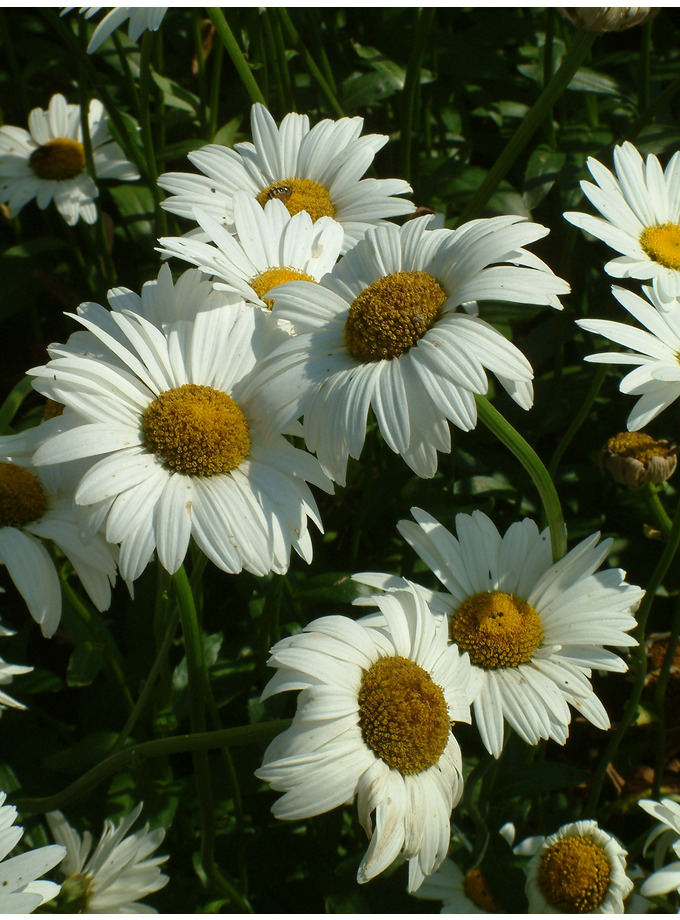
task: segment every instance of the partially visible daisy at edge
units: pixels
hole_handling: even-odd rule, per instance
[[[567,212],[563,215],[569,222],[605,242],[608,246],[622,254],[605,265],[605,272],[617,278],[629,278],[652,281],[656,294],[663,303],[680,294],[680,153],[674,153],[664,172],[656,156],[650,154],[645,161],[630,141],[613,149],[615,175],[595,158],[588,158],[588,167],[596,183],[581,181],[582,191],[603,216],[599,217],[579,212]]]
[[[26,851],[14,857],[6,858],[23,837],[23,827],[13,825],[17,817],[17,811],[15,806],[4,804],[6,800],[6,793],[0,791],[0,914],[10,914],[31,913],[42,905],[53,900],[59,894],[60,886],[53,882],[39,878],[59,863],[66,854],[66,849],[59,844],[45,846]]]
[[[514,400],[525,410],[533,405],[532,367],[520,350],[475,313],[477,300],[497,300],[545,305],[561,309],[558,295],[569,292],[569,286],[523,246],[547,235],[548,229],[515,216],[472,221],[456,230],[428,229],[430,217],[412,219],[403,226],[388,225],[371,230],[317,285],[295,280],[269,292],[274,299],[273,316],[290,322],[298,333],[284,343],[263,367],[263,381],[287,401],[283,411],[290,417],[304,416],[304,439],[330,477],[343,486],[349,457],[359,458],[365,439],[369,407],[373,409],[383,439],[420,477],[431,478],[437,470],[437,451],[448,453],[452,447],[448,421],[467,432],[478,422],[475,395],[488,392],[487,370],[493,372]]]
[[[51,541],[65,554],[93,603],[101,611],[107,609],[111,601],[111,588],[116,582],[117,550],[108,544],[102,534],[92,533],[85,537],[81,534],[78,520],[73,504],[73,490],[64,489],[59,480],[45,475],[31,463],[25,452],[34,442],[22,435],[3,437],[0,449],[0,563],[5,565],[11,578],[45,637],[51,637],[59,625],[62,608],[62,590],[55,564],[43,541]],[[16,452],[11,448],[14,439],[17,445]]]
[[[324,616],[274,646],[267,666],[278,668],[261,698],[289,690],[301,691],[292,725],[269,744],[257,776],[285,794],[271,807],[276,818],[296,820],[324,813],[357,797],[359,819],[371,842],[358,870],[357,879],[362,884],[382,872],[400,855],[409,862],[409,891],[413,891],[444,861],[450,842],[450,815],[463,791],[461,751],[451,728],[458,722],[469,722],[469,661],[447,642],[445,621],[435,619],[418,594],[411,587],[374,599],[384,620],[377,628],[344,616]]]
[[[14,677],[29,673],[34,669],[30,666],[26,666],[11,664],[0,658],[0,687],[6,686],[12,683]],[[13,698],[3,690],[0,690],[0,716],[5,708],[13,708],[24,710],[28,707]],[[15,632],[1,625],[0,626],[0,638],[9,637],[15,635]],[[0,594],[5,593],[4,589],[0,588]]]
[[[95,201],[99,194],[96,182],[87,172],[81,125],[80,105],[68,104],[62,95],[56,94],[51,98],[47,111],[36,107],[28,116],[28,129],[5,125],[0,128],[0,202],[7,203],[12,217],[17,215],[28,202],[35,198],[39,208],[44,209],[53,201],[58,210],[71,227],[81,218],[85,223],[93,224],[98,216]],[[135,166],[125,159],[121,147],[110,137],[103,105],[97,99],[91,99],[88,112],[88,121],[96,179],[136,180],[140,177]]]
[[[427,512],[412,507],[415,522],[404,520],[397,525],[400,533],[441,582],[447,592],[427,592],[415,586],[437,615],[444,607],[451,641],[469,654],[472,670],[473,721],[487,750],[497,759],[502,753],[506,721],[528,745],[550,738],[563,745],[567,740],[571,718],[570,705],[602,731],[610,727],[609,717],[589,682],[593,669],[625,673],[628,664],[604,645],[625,649],[638,643],[627,633],[637,624],[633,614],[645,592],[625,582],[625,573],[619,569],[597,570],[611,550],[612,539],[599,542],[598,532],[584,540],[553,565],[548,530],[541,532],[529,518],[511,525],[503,536],[483,512],[456,515],[456,538]],[[353,578],[372,587],[390,591],[401,588],[403,579],[379,573],[360,573]],[[371,603],[361,597],[356,603]]]
[[[673,892],[680,894],[680,860],[663,866],[669,848],[680,859],[680,804],[669,798],[665,798],[658,802],[650,799],[638,800],[640,807],[657,820],[657,824],[647,837],[645,844],[645,854],[654,843],[654,872],[645,880],[640,889],[641,894],[647,897],[655,897]]]
[[[116,364],[100,357],[77,354],[54,358],[47,365],[33,369],[34,388],[73,411],[50,421],[52,435],[39,446],[33,458],[38,465],[60,464],[86,457],[94,462],[76,487],[75,498],[111,543],[120,544],[119,568],[126,581],[138,578],[155,551],[167,572],[175,573],[184,560],[191,536],[218,567],[233,574],[244,569],[259,575],[288,570],[291,547],[308,562],[313,554],[307,518],[323,528],[308,482],[330,491],[332,487],[313,456],[291,445],[262,409],[252,383],[273,336],[285,337],[262,312],[240,302],[198,313],[194,320],[163,324],[162,331],[138,314],[112,312],[105,323],[81,309],[76,319],[116,356]],[[109,334],[106,326],[111,320],[118,326],[119,339]]]
[[[680,301],[675,297],[663,305],[652,286],[642,286],[648,300],[626,289],[613,286],[612,293],[619,302],[645,329],[619,322],[597,319],[583,319],[575,321],[582,329],[602,336],[631,350],[595,353],[584,357],[587,362],[636,366],[621,381],[619,388],[622,393],[639,397],[628,417],[627,426],[629,430],[636,431],[644,427],[680,396],[680,365],[677,358],[680,353]]]
[[[93,836],[87,831],[80,837],[60,811],[49,812],[46,817],[54,839],[66,849],[66,855],[59,869],[63,875],[62,892],[63,908],[68,908],[75,913],[157,913],[156,909],[141,902],[141,899],[164,887],[169,879],[158,867],[169,858],[165,856],[151,856],[164,840],[165,830],[160,828],[150,831],[148,824],[133,833],[128,833],[143,810],[141,803],[116,825],[107,818],[100,840],[92,851]]]
[[[634,884],[626,872],[627,853],[615,838],[598,826],[595,820],[584,820],[564,825],[553,835],[534,837],[517,845],[515,852],[533,856],[526,867],[527,880],[525,889],[529,902],[528,913],[625,913],[624,901],[632,892]]]
[[[314,223],[306,210],[291,215],[280,200],[269,200],[263,208],[255,199],[243,192],[237,191],[234,197],[234,236],[206,212],[194,209],[195,218],[213,245],[190,237],[164,237],[159,240],[161,254],[175,256],[196,266],[204,273],[211,275],[215,290],[234,293],[264,309],[271,309],[274,301],[266,295],[271,289],[286,281],[297,280],[317,282],[334,267],[342,249],[343,233],[342,226],[330,217],[321,217]]]
[[[129,19],[128,35],[132,41],[137,41],[146,30],[154,32],[159,29],[168,8],[162,7],[147,6],[145,7],[121,7],[111,8],[97,25],[90,39],[87,49],[88,54],[94,53],[114,31],[119,26]],[[79,13],[89,20],[104,8],[97,7],[93,8],[80,8]],[[63,8],[61,14],[62,16],[76,8]]]
[[[343,253],[363,237],[369,227],[382,224],[391,218],[412,213],[415,209],[413,203],[398,196],[412,192],[410,185],[402,179],[362,179],[377,153],[389,139],[386,135],[362,135],[363,117],[326,119],[311,127],[307,115],[288,113],[279,127],[263,104],[255,103],[251,111],[253,143],[236,143],[233,149],[211,143],[189,154],[188,159],[203,174],[165,173],[158,180],[158,186],[173,194],[161,204],[167,211],[195,221],[194,210],[204,211],[233,232],[235,192],[242,189],[264,206],[268,200],[280,199],[292,215],[304,210],[315,221],[323,216],[332,217],[342,225],[344,233]]]

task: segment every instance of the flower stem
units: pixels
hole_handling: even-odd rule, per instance
[[[536,453],[524,439],[491,404],[486,397],[479,395],[475,396],[479,418],[487,427],[513,454],[527,471],[538,491],[542,502],[549,529],[552,549],[553,561],[559,560],[566,552],[566,530],[558,494],[548,471]]]
[[[402,96],[402,107],[400,141],[401,174],[407,181],[411,182],[411,159],[413,140],[413,124],[417,93],[419,88],[423,54],[436,11],[436,7],[427,7],[418,11],[414,38],[409,59]]]
[[[577,33],[573,43],[558,69],[535,103],[523,119],[520,125],[457,220],[457,226],[478,215],[515,162],[526,145],[543,122],[557,100],[565,90],[588,53],[597,34],[583,30]]]
[[[647,621],[655,596],[680,546],[680,503],[678,503],[670,534],[648,584],[644,596],[637,613],[637,627],[632,634],[639,644],[633,656],[635,676],[632,690],[625,705],[624,711],[618,726],[608,743],[594,772],[586,812],[589,816],[593,816],[597,807],[607,769],[612,761],[625,734],[634,719],[644,686],[647,672],[647,652],[645,642],[645,633]]]
[[[547,467],[549,475],[554,479],[558,467],[563,455],[581,426],[587,418],[607,375],[609,365],[599,365],[597,372],[591,383],[589,390],[579,410],[573,418],[567,430],[559,442]]]
[[[666,759],[666,723],[665,694],[680,635],[680,598],[678,598],[675,605],[667,649],[661,667],[654,693],[653,705],[658,721],[656,725],[656,751],[652,792],[652,798],[656,799],[660,798],[663,775]]]
[[[648,509],[653,516],[664,538],[668,538],[672,529],[672,521],[662,504],[658,492],[658,487],[651,483],[647,483],[643,493],[644,498]]]
[[[142,139],[147,165],[147,169],[150,180],[149,186],[154,199],[157,237],[167,235],[167,220],[165,212],[162,208],[163,193],[157,183],[158,175],[158,169],[151,123],[150,107],[151,89],[151,55],[153,44],[159,36],[155,33],[147,31],[143,34],[140,63],[140,81],[139,94],[141,103],[139,113]]]
[[[310,73],[316,81],[330,108],[338,117],[344,117],[345,113],[333,91],[301,39],[290,18],[285,8],[278,8],[278,15],[288,38],[302,55]]]
[[[241,80],[253,103],[259,102],[266,106],[266,101],[254,77],[250,67],[231,30],[220,7],[207,7],[206,10],[215,27],[218,34],[234,65]]]

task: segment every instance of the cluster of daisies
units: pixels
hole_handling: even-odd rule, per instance
[[[164,209],[192,223],[186,236],[160,238],[161,270],[137,293],[120,286],[108,292],[108,305],[86,302],[71,317],[80,327],[65,344],[51,344],[47,364],[30,369],[35,389],[47,399],[44,419],[38,427],[0,439],[0,557],[45,637],[54,636],[61,615],[61,590],[52,544],[66,557],[98,610],[107,609],[118,572],[130,588],[154,558],[171,575],[182,566],[191,540],[223,572],[285,573],[293,550],[308,564],[314,552],[310,522],[323,529],[312,487],[329,492],[345,483],[348,460],[361,458],[371,411],[382,441],[421,478],[435,476],[439,454],[451,452],[451,425],[468,432],[477,424],[477,400],[489,390],[488,373],[526,411],[533,405],[532,366],[519,349],[483,318],[486,301],[501,301],[557,308],[570,287],[529,249],[548,229],[516,215],[475,220],[451,231],[431,215],[415,216],[405,180],[362,178],[388,137],[362,134],[363,118],[324,120],[311,127],[308,116],[290,113],[278,125],[263,105],[251,109],[252,144],[206,145],[188,157],[198,172],[163,174]],[[462,757],[455,724],[474,722],[485,750],[499,759],[509,727],[528,744],[567,741],[573,709],[603,731],[610,720],[591,683],[592,670],[624,673],[627,661],[615,652],[636,645],[630,634],[643,592],[615,568],[602,568],[613,542],[593,534],[555,562],[548,534],[526,518],[501,533],[486,514],[457,515],[454,535],[426,510],[415,508],[398,530],[442,585],[438,591],[387,573],[359,572],[361,617],[323,616],[273,647],[269,664],[276,671],[262,697],[289,690],[300,693],[292,726],[270,743],[257,775],[283,794],[272,809],[282,820],[306,819],[355,800],[369,843],[356,878],[367,882],[401,857],[409,863],[409,891],[447,899],[448,886],[481,907],[494,901],[477,866],[466,875],[448,860],[452,814],[463,793]],[[652,334],[623,332],[622,324],[584,321],[580,325],[643,352],[595,357],[641,365],[623,383],[639,396],[634,425],[640,427],[680,394],[678,286],[678,154],[664,175],[653,156],[645,166],[632,146],[616,150],[618,181],[597,162],[590,167],[598,184],[584,189],[609,222],[579,214],[568,218],[624,252],[607,270],[652,281],[646,300],[621,289],[617,298]],[[33,198],[41,208],[53,201],[68,223],[96,221],[97,179],[137,179],[137,172],[108,135],[101,105],[93,100],[87,115],[57,96],[29,117],[29,129],[0,127],[0,197],[14,215]],[[71,903],[106,911],[125,890],[125,872],[135,874],[135,903],[167,882],[153,853],[163,831],[141,831],[135,845],[123,846],[138,809],[117,827],[110,824],[94,854],[58,813],[47,818],[58,845],[25,853],[31,869],[3,861],[13,894],[28,911],[56,895],[56,885],[37,879],[61,860]],[[620,913],[633,886],[620,843],[587,820],[518,846],[527,863],[529,909]],[[643,883],[642,895],[675,888],[680,875],[666,867]],[[649,802],[645,808],[678,835],[678,806]],[[169,258],[193,265],[173,280]],[[650,204],[633,195],[638,180],[647,182]],[[659,866],[669,840],[656,833]],[[0,681],[22,671],[0,663]],[[20,837],[7,831],[5,856]],[[122,7],[116,24],[134,16]],[[0,705],[19,705],[3,694]]]

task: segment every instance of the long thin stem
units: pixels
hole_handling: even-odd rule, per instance
[[[158,171],[151,120],[150,107],[152,71],[151,60],[152,47],[159,35],[147,31],[143,34],[140,64],[140,83],[139,94],[141,103],[139,115],[142,138],[150,181],[150,187],[154,199],[157,236],[164,236],[167,232],[167,220],[165,212],[162,208],[163,193],[157,183]]]
[[[339,117],[344,117],[345,114],[333,90],[324,77],[298,33],[293,24],[285,8],[278,8],[278,14],[289,39],[302,55],[310,73],[317,83],[331,110]]]
[[[199,115],[200,127],[202,136],[206,137],[208,124],[206,109],[206,101],[208,97],[207,89],[206,74],[202,29],[202,13],[200,9],[196,8],[192,10],[192,18],[195,56],[197,69],[199,104]]]
[[[212,52],[212,68],[210,84],[209,123],[208,129],[209,133],[208,137],[212,141],[217,131],[218,120],[219,116],[219,104],[220,88],[224,47],[221,43],[217,43]]]
[[[659,497],[658,491],[658,487],[651,483],[647,483],[643,493],[644,498],[648,509],[653,516],[657,525],[663,536],[667,539],[670,535],[672,528],[672,521],[665,509]]]
[[[678,598],[675,605],[667,649],[661,667],[654,693],[653,706],[658,720],[656,726],[656,750],[652,796],[655,800],[660,797],[664,770],[666,759],[666,721],[665,694],[680,635],[680,598]]]
[[[491,404],[484,396],[476,395],[477,410],[480,419],[513,454],[527,471],[538,491],[542,502],[550,533],[553,561],[559,560],[566,552],[566,529],[558,495],[549,473],[536,453],[524,439]]]
[[[564,453],[580,428],[587,418],[607,375],[609,365],[599,365],[585,398],[583,402],[557,446],[547,468],[550,476],[554,479],[558,467]]]
[[[259,102],[266,106],[266,101],[254,77],[250,67],[233,34],[220,7],[207,7],[206,10],[215,27],[217,32],[235,67],[239,76],[253,103]]]
[[[502,180],[507,174],[526,145],[543,122],[557,100],[566,89],[574,75],[590,50],[597,33],[584,31],[580,31],[576,35],[573,43],[561,65],[535,103],[523,119],[520,125],[459,217],[457,223],[459,225],[476,216],[490,198]]]
[[[632,690],[629,695],[619,725],[609,741],[594,772],[587,807],[587,814],[593,816],[596,810],[607,770],[615,755],[626,732],[634,720],[645,682],[647,671],[647,652],[645,642],[646,625],[656,593],[677,553],[680,542],[680,502],[674,517],[671,533],[649,581],[644,597],[637,612],[637,626],[633,634],[638,643],[633,659],[635,676]]]
[[[419,11],[412,48],[407,69],[402,98],[401,134],[400,138],[401,150],[401,174],[407,181],[411,181],[411,158],[413,142],[413,127],[417,93],[419,87],[423,55],[427,41],[436,11],[436,7],[427,7]]]

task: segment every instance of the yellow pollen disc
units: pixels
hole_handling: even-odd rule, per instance
[[[55,417],[62,415],[64,409],[64,405],[49,398],[48,398],[45,405],[43,415],[43,421],[46,421]]]
[[[145,443],[148,449],[159,456],[170,469],[189,475],[205,476],[227,472],[239,466],[248,454],[251,444],[247,419],[236,402],[225,393],[207,386],[186,384],[160,394],[145,410],[142,421]]]
[[[442,689],[436,685],[428,673],[413,661],[399,656],[381,658],[364,672],[358,697],[360,725],[364,741],[387,765],[403,774],[415,774],[427,769],[437,763],[447,744],[450,734],[450,723],[447,706]]]
[[[274,298],[266,298],[264,295],[271,289],[286,282],[297,280],[301,280],[316,283],[316,281],[313,277],[302,271],[289,267],[274,267],[266,270],[249,281],[250,285],[258,296],[267,306],[271,310],[274,303]]]
[[[379,279],[368,287],[355,299],[350,307],[345,326],[345,345],[352,356],[363,362],[369,362],[398,357],[416,343],[435,322],[447,295],[435,278],[423,271],[410,271],[390,274]]]
[[[275,183],[267,187],[257,195],[257,200],[263,208],[267,201],[277,198],[283,202],[291,215],[306,211],[310,214],[313,222],[323,216],[335,217],[335,209],[331,201],[329,191],[321,184],[311,179],[305,178],[288,178]]]
[[[588,838],[574,836],[562,838],[549,848],[542,858],[538,876],[539,887],[547,901],[564,913],[594,913],[605,898],[609,887],[610,873],[609,861],[603,848]]]
[[[625,431],[611,438],[607,442],[606,447],[610,452],[627,458],[632,457],[643,463],[654,457],[666,457],[669,453],[667,441],[661,442],[657,441],[650,436],[640,432],[633,432]]]
[[[451,639],[463,650],[468,652],[471,662],[475,665],[489,669],[514,667],[530,661],[533,652],[543,641],[543,631],[540,617],[533,607],[517,596],[496,591],[479,593],[467,599],[453,615],[450,627]]]
[[[483,874],[479,868],[475,868],[466,874],[463,886],[465,895],[477,906],[488,912],[495,913],[501,910],[489,889]]]
[[[56,138],[34,150],[29,159],[29,164],[33,170],[42,180],[65,180],[75,178],[85,167],[85,155],[83,145],[77,141],[69,138]]]
[[[26,469],[13,463],[1,462],[0,467],[0,527],[12,527],[19,528],[42,517],[47,507],[46,497],[42,486],[37,477]]]
[[[639,241],[641,247],[651,260],[659,263],[668,268],[680,270],[680,225],[670,222],[663,225],[645,228],[640,237]]]

